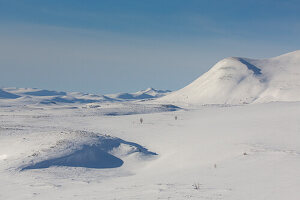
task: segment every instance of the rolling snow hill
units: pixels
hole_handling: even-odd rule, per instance
[[[300,50],[292,52],[277,57],[266,59],[253,59],[234,57],[226,58],[220,61],[216,64],[207,72],[201,76],[196,80],[187,86],[160,99],[160,101],[176,103],[199,104],[240,104],[259,103],[277,101],[300,101]]]
[[[122,93],[107,95],[108,96],[115,99],[126,100],[137,100],[148,99],[152,99],[164,96],[172,91],[168,90],[158,90],[151,88],[147,88],[149,89],[139,91],[134,93]]]

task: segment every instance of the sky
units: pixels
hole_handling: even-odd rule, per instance
[[[157,0],[27,0],[0,0],[0,87],[28,87],[64,91],[76,91],[100,94],[105,94],[121,92],[133,92],[151,87],[159,89],[177,90],[185,86],[207,71],[217,62],[225,57],[236,56],[254,58],[264,58],[276,56],[300,49],[300,2],[295,0]]]

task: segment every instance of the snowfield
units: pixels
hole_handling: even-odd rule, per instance
[[[111,116],[101,115],[91,112],[88,116],[85,109],[41,108],[1,107],[0,170],[0,199],[142,199],[286,199],[299,199],[300,135],[300,103],[279,103],[274,103],[243,106],[204,106],[187,110],[146,114]],[[138,121],[141,116],[144,120],[143,125]],[[199,189],[194,189],[193,184],[199,184]]]
[[[300,106],[299,51],[270,59],[259,60],[240,58],[228,58],[219,62],[213,68],[190,85],[178,91],[172,92],[149,89],[135,93],[125,93],[113,95],[97,95],[78,93],[69,93],[26,88],[2,88],[0,92],[0,199],[112,199],[163,199],[262,200],[268,199],[277,200],[287,199],[292,200],[300,200]]]

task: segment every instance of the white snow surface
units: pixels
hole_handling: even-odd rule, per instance
[[[212,199],[245,200],[249,199],[296,200],[300,198],[299,188],[300,182],[299,170],[300,166],[300,102],[279,102],[238,106],[220,105],[210,105],[186,108],[172,112],[164,112],[160,110],[146,111],[154,108],[144,102],[112,103],[98,103],[99,107],[92,107],[75,104],[73,108],[65,104],[54,105],[40,104],[9,104],[10,100],[1,99],[0,107],[0,199],[142,199]],[[100,109],[107,109],[115,114],[109,115]],[[129,111],[134,112],[125,115]],[[143,117],[143,123],[139,122]]]
[[[259,103],[277,101],[300,101],[300,50],[293,52],[276,57],[267,59],[253,59],[233,57],[223,59],[216,64],[207,72],[201,76],[196,80],[187,86],[164,97],[158,100],[163,102],[193,104],[240,104]]]
[[[142,99],[122,99],[116,96],[71,93],[25,88],[1,88],[0,109],[0,199],[16,200],[39,199],[47,200],[58,199],[70,200],[95,199],[113,200],[120,199],[141,199],[146,200],[161,199],[264,200],[300,199],[299,187],[300,183],[300,150],[299,51],[273,58],[260,60],[240,58],[228,58],[219,62],[208,72],[187,87],[156,100]],[[149,95],[155,95],[156,91],[148,90]]]

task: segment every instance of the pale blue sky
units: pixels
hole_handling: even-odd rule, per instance
[[[257,0],[220,0],[111,0],[107,1],[95,0],[0,0],[0,87],[32,87],[68,91],[79,91],[97,93],[131,92],[149,87],[176,90],[191,82],[207,70],[220,59],[230,56],[237,56],[259,58],[274,56],[299,49],[300,21],[300,5],[299,1]]]

